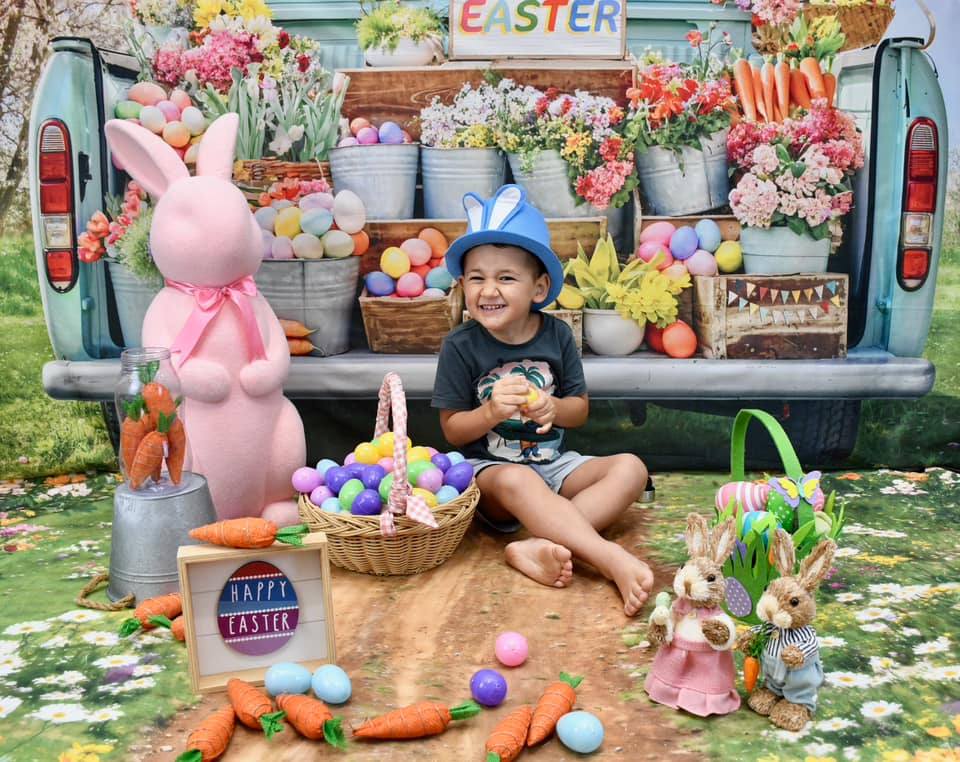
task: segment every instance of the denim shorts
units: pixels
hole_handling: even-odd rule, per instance
[[[531,463],[523,464],[533,469],[553,492],[559,493],[565,479],[575,470],[595,456],[582,455],[574,451],[567,451],[551,462],[535,464]],[[518,532],[523,525],[518,521],[494,521],[483,515],[482,510],[478,509],[475,514],[481,523],[497,532],[506,533]],[[471,458],[467,460],[474,466],[475,476],[488,467],[502,465],[512,465],[508,462],[497,460]]]

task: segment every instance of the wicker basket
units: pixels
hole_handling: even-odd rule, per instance
[[[234,163],[233,172],[233,181],[249,201],[257,201],[261,193],[265,192],[274,182],[288,178],[295,178],[301,180],[324,180],[332,187],[332,177],[328,162],[290,162],[277,159],[259,159],[257,160],[239,160]]]
[[[470,524],[480,493],[474,481],[458,498],[435,508],[432,512],[438,526],[433,528],[401,515],[393,519],[396,531],[395,536],[384,536],[382,517],[323,512],[312,503],[307,495],[302,494],[299,503],[301,517],[313,532],[321,531],[326,534],[330,559],[335,565],[350,571],[380,575],[406,575],[419,573],[440,565],[453,554]],[[410,486],[406,477],[406,406],[399,375],[388,373],[381,388],[375,437],[386,433],[389,410],[388,403],[392,405],[395,431],[395,480],[387,510],[397,512],[394,502],[395,494],[409,494]]]
[[[446,296],[441,297],[404,300],[387,297],[370,297],[365,289],[359,298],[364,327],[370,349],[378,353],[409,354],[437,354],[447,334],[460,323],[464,305],[463,291],[456,282]]]
[[[808,5],[804,5],[804,14],[808,24],[820,16],[835,15],[846,38],[842,51],[853,50],[875,45],[881,41],[895,14],[892,6],[868,4],[856,6],[824,5]]]

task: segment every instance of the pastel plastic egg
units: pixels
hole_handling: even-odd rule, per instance
[[[421,461],[409,462],[407,470],[408,480],[412,486],[416,486],[419,478],[422,473],[429,469],[435,469],[434,465],[428,461],[422,460]]]
[[[406,240],[401,243],[400,247],[408,256],[412,265],[426,265],[432,257],[432,250],[428,242],[419,238],[412,238]]]
[[[253,212],[256,223],[263,229],[272,233],[274,230],[274,224],[278,211],[270,207],[262,207]]]
[[[342,230],[330,230],[321,237],[323,243],[325,255],[329,257],[338,259],[348,257],[353,254],[354,244],[353,239],[346,233]]]
[[[521,665],[528,657],[529,648],[527,640],[522,634],[511,631],[500,633],[495,642],[495,656],[504,666],[514,667]]]
[[[342,510],[351,510],[354,500],[364,489],[363,483],[358,478],[351,478],[345,482],[338,492],[338,496]]]
[[[382,254],[380,260],[380,269],[388,275],[397,279],[410,271],[410,261],[406,253],[398,247],[388,247]]]
[[[364,283],[367,292],[372,296],[379,297],[388,296],[394,292],[396,288],[396,283],[393,278],[380,271],[374,271],[369,273],[365,276]]]
[[[436,288],[426,288],[420,296],[422,298],[442,298],[446,297],[446,292],[440,289]]]
[[[351,697],[352,689],[350,678],[342,668],[332,664],[322,666],[315,671],[312,678],[312,688],[317,698],[329,704],[343,704]]]
[[[712,253],[719,247],[722,237],[719,225],[713,219],[705,218],[697,222],[695,229],[699,242],[699,248]]]
[[[166,119],[161,111],[154,106],[143,106],[138,117],[142,126],[154,133],[161,134],[166,123]]]
[[[699,240],[695,231],[692,227],[684,225],[678,228],[671,237],[669,247],[674,258],[680,260],[684,260],[693,254],[699,246]]]
[[[192,101],[189,95],[184,90],[177,88],[170,92],[169,100],[177,106],[182,111],[189,107],[192,107]]]
[[[410,144],[414,142],[412,135],[406,130],[402,130],[403,139],[403,143]]]
[[[286,208],[292,207],[294,205],[293,202],[287,199],[276,199],[271,202],[270,206],[279,212],[280,211]]]
[[[361,230],[357,232],[350,234],[354,242],[354,250],[353,254],[356,256],[362,256],[369,249],[370,241],[368,234],[365,231]]]
[[[664,221],[659,221],[648,226],[641,232],[639,241],[641,244],[649,242],[653,242],[660,243],[667,246],[676,229],[672,223]]]
[[[331,496],[331,497],[324,499],[320,506],[322,511],[330,513],[341,513],[341,508],[339,500],[336,496]]]
[[[648,348],[653,351],[658,353],[665,354],[663,342],[663,329],[658,327],[655,323],[648,322],[646,326],[644,340]]]
[[[471,696],[480,704],[489,707],[499,706],[507,696],[508,687],[505,679],[497,670],[487,669],[478,670],[471,678],[470,683]]]
[[[138,118],[144,105],[131,100],[124,100],[117,103],[115,107],[115,117],[121,119]]]
[[[373,464],[365,467],[361,472],[359,478],[367,489],[378,489],[381,481],[386,476],[387,472],[380,464]]]
[[[321,259],[324,254],[324,250],[322,242],[317,236],[307,232],[303,232],[295,236],[292,242],[294,253],[297,258],[310,260]]]
[[[262,253],[261,255],[263,259],[273,259],[272,248],[275,237],[271,231],[261,229],[262,247]]]
[[[394,461],[392,457],[387,456],[379,459],[377,464],[384,469],[387,474],[392,473],[394,466]]]
[[[831,531],[833,523],[832,516],[822,511],[817,511],[814,513],[815,529],[819,536],[827,535]]]
[[[454,487],[461,493],[467,489],[473,479],[474,471],[473,466],[467,462],[463,462],[452,466],[444,473],[444,483]]]
[[[688,274],[688,271],[685,265],[685,261],[675,261],[672,265],[662,270],[664,275],[673,280],[679,280]]]
[[[181,115],[181,110],[171,101],[167,99],[156,102],[155,106],[161,111],[168,122],[180,121]]]
[[[316,469],[308,467],[302,467],[295,470],[291,478],[292,486],[297,492],[304,493],[310,493],[324,482],[322,477]]]
[[[352,478],[345,467],[335,466],[330,468],[324,475],[325,482],[334,494],[338,494],[346,482]]]
[[[438,468],[432,467],[423,471],[417,479],[416,486],[427,490],[435,494],[443,485],[443,472]]]
[[[409,448],[408,457],[408,462],[412,463],[420,461],[430,461],[432,456],[428,448],[421,446],[417,446]]]
[[[365,442],[357,445],[354,451],[356,462],[367,465],[375,464],[380,457],[377,448],[369,442]]]
[[[741,535],[741,539],[745,541],[748,535],[758,521],[769,514],[764,511],[751,511],[743,514],[743,522]],[[769,529],[766,529],[759,533],[765,550],[768,546],[769,540]]]
[[[315,192],[303,196],[298,203],[298,205],[304,213],[311,210],[318,209],[325,209],[332,212],[335,203],[334,197],[331,193],[321,192]]]
[[[674,259],[669,249],[663,244],[659,242],[646,242],[641,244],[637,251],[636,256],[645,262],[651,262],[655,257],[659,255],[661,260],[657,267],[658,270],[662,270],[674,263]]]
[[[451,465],[457,465],[464,462],[465,459],[463,455],[457,451],[451,451],[446,454],[450,461]]]
[[[366,223],[366,212],[364,204],[357,194],[349,190],[344,190],[337,193],[334,199],[333,210],[334,220],[338,228],[345,233],[350,234],[359,232]]]
[[[302,212],[297,206],[290,206],[279,211],[275,220],[274,229],[276,235],[281,236],[287,236],[291,239],[301,232],[301,227],[300,223]]]
[[[414,487],[411,492],[418,496],[432,509],[438,506],[436,495],[430,491],[420,487]]]
[[[733,273],[740,269],[743,263],[741,244],[736,241],[722,241],[714,254],[718,269],[723,273]]]
[[[322,505],[326,500],[335,497],[330,489],[325,485],[320,485],[313,490],[310,494],[310,501],[315,505]]]
[[[429,227],[421,230],[418,234],[418,238],[424,240],[430,245],[432,252],[432,257],[439,259],[443,257],[449,247],[449,243],[445,235],[439,230],[435,228]]]
[[[446,267],[436,267],[430,270],[427,275],[425,281],[427,288],[433,288],[440,289],[446,292],[453,284],[453,277]]]
[[[399,125],[391,121],[384,121],[379,128],[379,142],[386,144],[399,144],[404,142],[403,132]]]
[[[285,236],[276,236],[272,242],[271,251],[273,259],[292,259],[294,255],[291,239]]]
[[[698,249],[691,257],[684,261],[688,272],[692,275],[709,276],[716,275],[718,271],[716,259],[712,253],[703,249]]]
[[[196,164],[199,154],[199,150],[200,146],[197,144],[192,144],[187,147],[183,157],[184,163],[190,165]]]
[[[319,237],[328,232],[333,222],[333,215],[329,209],[321,208],[309,208],[304,211],[301,205],[301,211],[300,226],[303,231]]]
[[[362,117],[357,117],[350,121],[350,131],[355,137],[362,128],[371,127],[369,120]]]
[[[573,751],[584,754],[591,753],[600,748],[604,739],[604,727],[600,720],[593,714],[583,711],[575,711],[563,715],[559,720],[556,727],[557,736],[563,744]]]
[[[379,494],[375,489],[365,488],[354,498],[351,508],[351,513],[355,515],[378,515],[381,511],[381,502]]]
[[[377,129],[369,126],[360,129],[356,134],[356,139],[359,145],[370,145],[379,143],[379,134]]]
[[[340,139],[336,147],[351,147],[359,145],[359,144],[356,138],[357,137],[350,136]]]
[[[387,502],[389,498],[389,494],[394,481],[394,473],[388,473],[381,481],[378,490],[380,497],[383,502]]]
[[[326,477],[328,471],[333,468],[339,467],[337,463],[331,459],[322,459],[316,464],[316,469],[322,476]]]
[[[284,694],[303,694],[310,690],[312,678],[311,671],[299,664],[283,662],[271,666],[264,675],[264,686],[268,693],[273,696]]]
[[[697,349],[697,338],[695,332],[684,322],[679,320],[664,329],[662,339],[665,353],[672,358],[688,358],[693,356]]]
[[[442,472],[444,472],[450,468],[451,464],[449,457],[442,453],[437,453],[431,457],[431,462]]]
[[[429,264],[425,264],[421,265],[411,265],[411,272],[415,273],[419,276],[425,281],[426,277],[429,273],[432,268]]]
[[[400,276],[397,282],[396,292],[399,296],[413,298],[420,296],[423,292],[425,288],[423,278],[415,272],[409,272]]]
[[[383,457],[392,456],[394,451],[395,439],[393,432],[388,431],[379,438],[380,442],[378,449]],[[407,449],[412,448],[412,442],[408,436],[406,442]]]
[[[352,464],[356,463],[356,455],[352,451],[345,456],[343,464],[345,468]]]
[[[460,493],[453,487],[449,485],[445,485],[435,492],[438,504],[445,504],[459,497]]]
[[[139,82],[130,87],[127,94],[127,98],[137,102],[145,106],[152,106],[162,100],[166,99],[166,94],[163,88],[155,83],[149,82]]]

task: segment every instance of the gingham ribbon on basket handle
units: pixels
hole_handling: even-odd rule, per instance
[[[407,477],[407,413],[404,393],[400,377],[395,372],[389,372],[384,378],[379,393],[379,403],[374,437],[378,438],[388,431],[391,409],[394,428],[394,477],[387,504],[387,509],[380,513],[380,528],[383,536],[395,536],[397,532],[393,515],[405,515],[412,520],[437,529],[438,524],[426,502],[420,497],[413,493]]]

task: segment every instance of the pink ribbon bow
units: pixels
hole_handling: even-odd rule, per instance
[[[236,305],[240,313],[250,360],[265,359],[266,355],[262,336],[257,321],[252,302],[258,291],[252,276],[246,276],[226,286],[220,287],[198,286],[166,279],[166,285],[194,297],[196,305],[184,326],[170,348],[171,354],[180,353],[178,364],[182,365],[190,356],[201,339],[206,328],[217,315],[226,301],[230,300]]]

